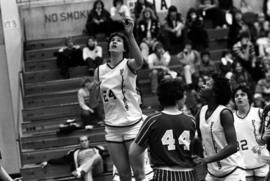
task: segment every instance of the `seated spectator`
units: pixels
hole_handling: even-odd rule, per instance
[[[165,21],[164,28],[162,32],[162,41],[166,48],[167,46],[171,53],[172,52],[171,47],[174,45],[179,45],[178,50],[182,50],[184,44],[183,44],[185,40],[184,29],[184,23],[180,14],[175,6],[170,6],[168,10],[167,17],[166,15]]]
[[[243,15],[244,14],[250,12],[252,12],[253,11],[251,7],[246,1],[247,0],[241,0],[240,3],[239,9]]]
[[[256,37],[258,38],[267,36],[267,32],[268,33],[270,29],[269,25],[269,21],[265,19],[265,15],[262,13],[258,13],[257,17],[257,21],[253,23],[255,24],[254,25],[256,30],[257,35]]]
[[[222,56],[219,68],[220,69],[220,73],[224,76],[230,80],[232,75],[232,66],[234,61],[232,55],[230,51],[224,51],[222,54]]]
[[[201,64],[199,66],[199,75],[202,76],[207,76],[212,77],[210,76],[216,73],[216,66],[213,60],[210,59],[210,55],[209,51],[205,51],[201,53]]]
[[[186,24],[187,34],[187,38],[191,41],[193,49],[200,51],[200,52],[203,51],[208,48],[208,44],[209,40],[208,38],[208,34],[204,27],[203,18],[196,13],[198,12],[194,9],[192,8],[188,11],[187,15]]]
[[[240,40],[233,46],[233,54],[237,61],[240,62],[243,67],[248,71],[255,81],[256,81],[256,75],[254,75],[254,70],[256,65],[256,61],[255,50],[253,45],[251,41],[250,42],[250,37],[248,33],[247,32],[243,32],[240,36]]]
[[[148,56],[148,65],[151,70],[152,71],[150,75],[151,81],[151,89],[153,94],[156,94],[157,89],[158,85],[158,82],[165,77],[169,76],[170,77],[176,78],[177,74],[176,72],[172,71],[168,68],[171,58],[170,54],[164,50],[163,45],[159,43],[157,43],[154,48],[154,52]]]
[[[218,5],[218,1],[216,0],[197,0],[199,1],[199,5],[198,10],[200,14],[204,19],[205,20],[211,20],[213,25],[213,28],[217,28],[226,27],[226,25],[225,12],[220,9]]]
[[[97,68],[97,67],[103,63],[102,54],[102,47],[98,46],[97,43],[96,38],[94,36],[90,36],[88,39],[86,47],[83,48],[83,59],[88,66],[89,68],[89,70],[93,70]]]
[[[78,66],[83,64],[82,57],[82,52],[79,45],[74,45],[71,37],[68,38],[66,38],[65,43],[66,46],[59,49],[55,54],[57,57],[57,65],[60,69],[60,73],[63,77],[64,78],[70,78],[69,67],[73,67]]]
[[[111,18],[113,21],[113,22],[110,28],[112,29],[112,32],[115,32],[124,30],[123,21],[125,17],[130,17],[130,11],[127,5],[124,4],[123,0],[113,0],[113,6],[110,11]]]
[[[270,71],[268,70],[265,74],[265,78],[262,79],[258,81],[258,82],[255,89],[255,96],[261,97],[263,98],[266,105],[269,105],[270,103]]]
[[[135,4],[134,13],[136,22],[137,20],[141,15],[141,13],[145,8],[149,8],[152,9],[156,17],[157,15],[153,4],[146,0],[137,0]]]
[[[102,0],[96,0],[94,3],[93,8],[88,15],[86,26],[87,33],[90,35],[95,35],[98,33],[104,33],[107,37],[110,33],[110,30],[109,32],[110,27],[109,26],[111,22],[110,13],[104,8],[104,4]]]
[[[192,77],[193,79],[194,75],[198,75],[198,68],[201,62],[201,60],[200,53],[196,50],[192,49],[192,47],[191,42],[187,42],[183,51],[178,54],[177,57],[178,58],[180,63],[182,64],[184,68],[184,72],[185,82],[189,88],[192,88],[193,86],[192,84],[194,83]]]
[[[96,174],[103,173],[103,161],[101,155],[104,150],[103,146],[90,146],[89,140],[87,136],[80,136],[79,140],[80,144],[80,148],[77,148],[74,150],[69,151],[67,154],[62,157],[48,160],[41,163],[42,167],[44,167],[48,165],[49,164],[55,165],[66,164],[70,164],[71,169],[74,170],[72,173],[76,178],[83,178],[84,181],[93,181],[93,174]]]
[[[264,0],[263,3],[263,12],[267,20],[270,21],[270,1],[268,0]]]
[[[249,32],[249,28],[247,24],[244,22],[242,13],[238,10],[236,10],[233,15],[232,25],[230,26],[228,36],[228,47],[231,48],[234,44],[240,40],[240,36],[242,32]]]
[[[254,85],[253,80],[249,73],[242,67],[241,63],[240,63],[236,61],[233,65],[233,73],[231,79],[231,86],[232,90],[236,89],[237,87],[241,85],[242,86],[246,86],[250,88],[250,90],[254,91]]]
[[[157,38],[159,34],[160,26],[159,22],[153,11],[149,8],[145,8],[142,12],[141,16],[140,17],[137,21],[137,37],[139,44],[140,42],[140,46],[142,53],[142,55],[145,61],[147,60],[149,53],[153,51],[153,45],[157,42]]]
[[[98,93],[99,95],[98,89],[97,91],[95,84],[94,86],[94,81],[92,81],[88,78],[87,78],[82,81],[82,83],[81,87],[78,91],[78,99],[79,105],[81,109],[81,114],[82,126],[86,128],[87,129],[91,129],[99,121],[103,121],[104,115],[103,111],[102,106],[100,103]]]
[[[267,36],[263,37],[257,39],[256,43],[258,47],[258,49],[259,57],[260,57],[269,62],[270,58],[270,30],[267,34]]]

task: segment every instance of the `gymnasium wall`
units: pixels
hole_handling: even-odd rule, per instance
[[[49,0],[45,1],[37,1],[37,0],[30,3],[25,3],[20,6],[20,13],[21,19],[25,29],[25,36],[27,40],[42,39],[49,38],[64,37],[69,36],[78,35],[82,34],[87,18],[87,14],[92,8],[94,0],[64,0],[53,1]],[[166,6],[169,7],[171,5],[176,5],[180,12],[185,16],[189,8],[196,4],[196,0],[148,0],[151,1],[155,1],[157,9],[162,21],[166,15]],[[255,11],[260,11],[262,4],[262,0],[258,1],[247,0],[252,6]],[[112,6],[112,0],[102,0],[105,4],[105,8],[109,11]],[[240,0],[235,0],[234,2],[235,6],[239,6]],[[125,3],[130,4],[130,2],[134,2],[137,0],[125,0]]]
[[[21,32],[16,2],[15,0],[0,0],[0,6],[1,10],[0,17],[0,81],[0,148],[3,158],[1,163],[9,173],[18,173],[20,166],[20,162],[18,145],[16,140],[17,138],[17,122],[20,122],[21,102],[21,98],[19,86],[18,73],[21,69],[22,51],[22,45]]]

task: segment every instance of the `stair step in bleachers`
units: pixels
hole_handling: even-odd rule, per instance
[[[41,166],[37,165],[25,165],[21,170],[22,177],[26,180],[29,181],[34,181],[47,179],[51,179],[65,177],[69,177],[73,178],[71,174],[71,171],[69,166],[67,165],[60,166],[52,165],[48,165],[47,167],[43,168]],[[94,176],[94,181],[98,180],[103,181],[112,180],[112,176],[111,172],[107,172],[96,176]]]
[[[45,39],[35,40],[27,41],[25,44],[25,50],[43,49],[45,48],[56,47],[60,47],[64,45],[65,43],[65,38],[53,38],[51,39]],[[72,41],[73,39],[74,44],[86,44],[88,37],[87,35],[80,35],[76,36],[72,36]],[[105,35],[103,34],[98,34],[97,33],[96,38],[98,41],[98,42],[106,40]]]
[[[216,60],[219,61],[221,59],[222,55],[223,52],[227,50],[228,49],[220,49],[216,50],[210,51],[211,58],[212,60]]]
[[[225,49],[227,48],[227,39],[220,39],[218,40],[210,40],[209,44],[209,48],[211,51],[209,52],[212,52],[216,50]]]
[[[23,73],[24,81],[25,83],[29,83],[46,81],[62,79],[64,78],[60,75],[60,71],[59,69],[55,69],[53,70],[45,70],[33,72],[25,72]],[[89,74],[87,66],[77,66],[79,67],[75,67],[69,68],[70,78],[79,77],[88,76]]]
[[[105,128],[101,127],[99,128],[95,128],[91,130],[79,129],[81,130],[75,130],[72,132],[66,135],[60,135],[58,136],[55,131],[50,133],[39,135],[35,134],[27,136],[23,136],[21,139],[21,145],[22,149],[43,149],[56,147],[60,147],[79,144],[78,137],[82,135],[88,135],[92,143],[97,143],[97,142],[101,143],[105,141],[104,129]]]
[[[52,58],[40,60],[39,61],[37,60],[31,61],[31,60],[24,62],[24,66],[25,72],[29,72],[43,70],[50,70],[57,69],[57,62],[55,57],[52,57]]]
[[[42,107],[27,109],[23,109],[23,121],[26,122],[38,120],[43,120],[48,119],[59,118],[63,117],[70,116],[78,115],[79,111],[80,111],[78,103],[72,103],[70,104],[57,105],[48,107]]]
[[[59,124],[64,123],[68,120],[71,120],[78,119],[78,116],[80,115],[72,115],[74,116],[70,116],[64,117],[56,118],[41,120],[37,120],[29,122],[23,122],[21,123],[22,131],[23,134],[28,134],[41,133],[45,132],[58,130]]]
[[[45,48],[56,47],[60,47],[64,45],[65,45],[65,38],[54,38],[52,39],[45,39],[35,40],[27,41],[25,44],[25,50],[43,49]],[[76,44],[86,44],[86,42],[88,38],[88,36],[84,35],[81,35],[77,36],[73,36],[72,39],[75,45]]]
[[[42,60],[46,61],[48,59],[56,58],[55,53],[62,47],[64,47],[64,45],[63,43],[60,47],[56,47],[44,48],[40,49],[28,50],[25,52],[25,56],[26,62],[30,60],[31,61],[42,61]],[[98,45],[102,47],[103,57],[107,57],[108,56],[107,49],[107,42],[99,42]],[[83,44],[78,44],[81,48],[85,47],[85,43],[87,40],[87,38]]]
[[[21,157],[23,165],[30,164],[37,164],[50,159],[57,158],[58,158],[65,155],[71,150],[73,150],[79,147],[78,145],[71,145],[67,146],[54,148],[45,149],[41,149],[29,151],[25,151],[22,153],[22,157]],[[106,147],[106,143],[103,143],[95,142],[90,144],[92,145],[90,146],[103,146],[105,149],[103,155],[107,157],[109,155],[108,151]]]
[[[24,96],[23,101],[24,108],[30,108],[35,107],[48,106],[60,104],[66,104],[79,101],[78,100],[77,95],[77,89],[74,90],[62,91],[47,93],[31,95]]]
[[[61,91],[66,91],[75,89],[79,89],[81,85],[81,83],[84,78],[85,77],[78,77],[74,78],[66,79],[54,80],[42,82],[29,83],[25,84],[25,94],[27,95],[38,94],[54,92]],[[93,77],[88,77],[91,78]]]
[[[212,40],[215,39],[213,40],[227,39],[229,31],[229,29],[227,28],[223,28],[221,29],[207,29],[208,36],[210,40]]]

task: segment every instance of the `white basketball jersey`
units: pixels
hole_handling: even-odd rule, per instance
[[[203,106],[200,112],[200,129],[202,137],[202,141],[204,150],[204,153],[205,157],[214,155],[216,154],[226,146],[228,145],[225,136],[224,132],[223,127],[221,124],[220,117],[222,110],[226,109],[228,109],[224,106],[219,105],[208,119],[206,121],[206,112],[208,108],[207,104],[206,106]],[[243,163],[242,158],[239,152],[237,152],[232,155],[222,160],[215,162],[214,162],[207,164],[208,170],[212,175],[219,177],[221,177],[229,173],[235,169],[236,167],[243,166]]]
[[[234,123],[237,135],[237,138],[239,145],[240,152],[244,160],[244,168],[249,169],[255,169],[261,167],[265,165],[260,158],[258,154],[253,152],[252,149],[253,147],[258,146],[258,144],[256,140],[256,136],[259,136],[259,130],[261,122],[261,119],[259,113],[259,108],[250,107],[249,113],[243,118],[239,117],[235,111],[234,114]],[[265,146],[262,150],[262,154],[266,156],[270,155],[269,154]]]
[[[129,59],[123,59],[119,64],[112,68],[109,64],[104,64],[100,66],[98,71],[99,73],[99,79],[101,82],[100,87],[100,91],[104,106],[105,116],[105,125],[109,126],[118,127],[122,127],[132,125],[139,121],[142,117],[142,113],[139,104],[140,97],[137,92],[136,87],[136,79],[137,75],[129,68],[127,63]]]

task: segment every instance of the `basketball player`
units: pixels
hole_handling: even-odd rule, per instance
[[[198,163],[206,163],[208,172],[206,176],[205,180],[210,181],[246,181],[245,172],[238,167],[242,165],[241,160],[242,160],[241,156],[237,149],[237,143],[236,134],[234,126],[234,120],[232,112],[224,106],[228,104],[231,97],[231,91],[229,82],[226,78],[215,75],[206,82],[206,83],[201,89],[200,94],[201,98],[205,101],[206,105],[203,106],[200,111],[196,118],[198,125],[198,135],[202,138],[202,142],[204,150],[204,158],[198,158],[194,160]]]
[[[140,97],[137,93],[136,86],[136,71],[139,70],[143,63],[143,59],[133,34],[134,22],[131,18],[126,18],[123,22],[125,29],[125,34],[117,32],[112,34],[109,39],[108,49],[110,56],[109,62],[100,66],[95,70],[95,80],[98,85],[99,83],[101,98],[104,106],[105,116],[105,136],[108,147],[113,163],[116,167],[120,177],[121,181],[131,181],[131,176],[130,161],[128,153],[130,145],[135,138],[142,124],[142,112],[139,105],[139,101]],[[137,181],[144,179],[145,175],[143,172],[138,172],[133,169],[134,175]],[[137,158],[141,163],[142,168],[143,166],[143,156]],[[131,58],[126,58],[129,54]]]
[[[269,168],[267,164],[263,162],[259,155],[253,152],[252,148],[260,146],[257,142],[257,138],[260,136],[260,132],[262,120],[261,118],[262,114],[262,109],[253,107],[250,105],[252,100],[252,96],[248,88],[244,86],[240,86],[233,92],[233,100],[236,106],[236,111],[233,113],[235,122],[234,123],[237,135],[237,138],[239,145],[240,152],[244,160],[244,168],[246,171],[246,181],[263,181],[266,176],[268,172]],[[265,147],[260,149],[261,155],[268,156],[270,155]]]
[[[159,101],[163,108],[162,112],[155,113],[149,116],[144,122],[137,136],[130,149],[130,156],[133,161],[136,162],[137,158],[142,154],[147,147],[149,147],[151,165],[153,166],[154,172],[153,181],[197,181],[196,174],[194,168],[195,164],[192,158],[190,145],[196,131],[194,119],[193,118],[182,113],[179,109],[179,104],[183,104],[184,90],[180,81],[175,79],[166,79],[161,81],[159,86],[157,96],[158,94]]]

